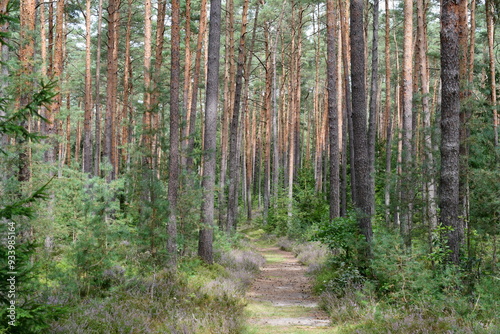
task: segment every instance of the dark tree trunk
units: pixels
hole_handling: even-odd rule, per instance
[[[441,53],[441,75],[442,87],[441,116],[441,170],[439,194],[440,220],[443,226],[451,228],[448,234],[448,244],[451,251],[450,260],[458,265],[460,259],[459,254],[460,242],[459,199],[459,132],[460,128],[459,67],[459,32],[458,25],[460,0],[442,0],[441,5],[441,50],[447,50]]]
[[[363,27],[364,0],[352,0],[350,5],[351,11],[351,65],[352,99],[352,113],[354,156],[353,164],[356,183],[356,199],[355,206],[358,212],[358,220],[360,231],[364,236],[367,243],[362,255],[367,258],[371,257],[371,245],[373,237],[371,222],[371,216],[373,199],[371,198],[370,181],[370,164],[368,154],[368,150],[366,118],[366,100],[365,77],[365,43]]]

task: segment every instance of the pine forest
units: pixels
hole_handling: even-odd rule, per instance
[[[500,0],[84,0],[0,0],[0,334],[61,333],[217,333],[500,333],[500,268],[498,260],[500,229],[500,163],[499,128],[500,62]]]

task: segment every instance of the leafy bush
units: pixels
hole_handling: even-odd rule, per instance
[[[358,231],[358,227],[355,215],[351,214],[349,216],[337,218],[330,222],[329,219],[320,221],[315,225],[311,239],[314,240],[319,241],[328,246],[332,251],[336,251],[336,255],[347,261],[354,261],[355,259],[357,247],[360,247],[362,240],[363,240]]]

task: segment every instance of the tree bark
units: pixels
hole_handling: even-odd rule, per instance
[[[92,133],[91,129],[92,113],[92,84],[91,61],[91,1],[87,0],[86,3],[85,19],[86,29],[86,45],[85,68],[85,98],[84,109],[85,107],[84,116],[84,138],[83,161],[83,172],[90,176],[92,172]]]
[[[21,82],[19,82],[17,101],[18,106],[23,107],[29,104],[31,100],[31,91],[28,91],[32,84],[30,77],[33,71],[34,47],[34,40],[33,35],[35,28],[35,11],[36,9],[34,0],[21,1],[20,12],[20,31],[21,43],[19,51],[20,71]],[[31,178],[29,151],[28,147],[25,147],[26,141],[23,140],[18,143],[22,145],[19,154],[19,169],[17,177],[19,182],[29,181]],[[27,121],[23,121],[23,125],[27,130],[29,125]]]
[[[132,113],[132,108],[129,99],[132,93],[133,82],[132,78],[133,74],[132,70],[131,49],[132,15],[132,0],[128,0],[127,19],[127,24],[125,40],[124,78],[123,83],[124,90],[123,94],[122,125],[122,132],[121,136],[123,148],[122,151],[122,159],[126,162],[127,170],[130,168],[130,154],[132,134],[132,124],[133,120]]]
[[[411,238],[413,206],[413,198],[412,161],[413,115],[413,26],[413,2],[410,0],[405,0],[404,5],[404,32],[403,67],[402,89],[403,107],[403,153],[402,151],[403,158],[401,188],[401,205],[402,209],[401,220],[401,233],[405,246],[409,251],[411,248]]]
[[[432,235],[437,226],[437,219],[436,194],[434,172],[435,161],[433,151],[431,113],[429,105],[429,96],[430,92],[429,81],[428,61],[427,54],[428,49],[425,31],[426,21],[426,11],[425,0],[417,0],[417,25],[419,56],[419,65],[420,81],[422,100],[423,127],[424,137],[424,162],[423,160],[425,182],[424,183],[424,193],[426,201],[425,220],[429,228],[430,242],[432,248]]]
[[[104,154],[108,162],[111,166],[111,169],[106,178],[108,182],[116,178],[117,167],[115,157],[115,149],[116,145],[115,136],[115,121],[117,101],[117,81],[118,65],[117,61],[118,47],[118,32],[119,14],[120,0],[109,0],[107,11],[108,11],[108,38],[107,47],[108,51],[107,60],[107,91],[105,125],[105,147]]]
[[[217,116],[219,73],[220,37],[221,5],[221,0],[211,0],[209,34],[206,95],[205,112],[204,154],[203,169],[203,179],[202,183],[203,193],[201,217],[202,227],[200,231],[198,253],[201,258],[207,263],[213,263],[213,238],[214,216],[214,193],[216,166]]]
[[[339,183],[339,141],[338,118],[337,75],[338,77],[337,68],[336,33],[335,5],[333,0],[327,0],[327,78],[328,100],[329,145],[329,149],[330,189],[330,195],[329,200],[330,208],[329,212],[331,221],[339,216],[340,212]]]
[[[365,42],[363,28],[364,0],[352,0],[350,6],[350,11],[351,15],[350,19],[351,25],[350,37],[351,41],[351,71],[352,93],[352,113],[354,156],[353,164],[356,183],[356,199],[355,206],[358,212],[358,220],[359,228],[364,237],[366,242],[366,246],[361,255],[367,259],[371,257],[371,246],[373,235],[371,222],[372,202],[370,187],[370,172],[368,152],[366,121],[366,100],[365,77]]]
[[[460,2],[465,0],[441,0],[441,50],[447,50],[441,53],[441,72],[442,92],[441,115],[441,171],[439,192],[440,222],[446,227],[451,228],[448,232],[448,246],[451,251],[450,260],[457,265],[460,260],[460,242],[459,201],[459,136],[460,122],[459,115],[460,111],[459,86],[459,35],[458,26]]]
[[[226,219],[227,209],[226,197],[228,184],[227,184],[228,150],[229,125],[232,113],[233,107],[234,88],[233,86],[235,74],[235,70],[234,33],[234,0],[226,0],[226,14],[225,65],[224,98],[221,131],[221,147],[220,180],[219,205],[219,223],[222,228]]]
[[[62,96],[61,92],[62,82],[63,60],[63,45],[64,37],[63,33],[64,17],[64,0],[58,0],[56,10],[56,32],[54,54],[54,60],[51,67],[51,76],[52,80],[56,80],[57,84],[54,92],[57,94],[51,106],[47,111],[47,117],[48,122],[46,126],[46,133],[48,136],[49,147],[45,154],[46,161],[50,163],[55,163],[58,150],[58,145],[55,136],[58,132],[57,121],[55,117],[60,111],[62,103]]]
[[[249,0],[244,0],[241,24],[241,30],[240,41],[238,51],[237,67],[235,79],[236,81],[235,86],[233,112],[230,128],[229,159],[229,166],[231,166],[229,177],[228,209],[227,218],[226,231],[229,232],[236,229],[238,210],[238,187],[240,167],[240,151],[238,143],[239,131],[238,127],[240,123],[239,117],[241,98],[243,72],[246,61],[246,52],[245,45],[248,9],[249,5]]]
[[[143,60],[144,80],[144,87],[143,104],[144,108],[143,112],[143,123],[142,144],[144,151],[143,165],[147,169],[152,169],[152,158],[153,154],[152,149],[152,121],[151,88],[151,66],[152,46],[151,42],[152,32],[152,8],[151,0],[145,0],[144,7],[145,7],[144,20],[144,56]]]
[[[180,85],[179,81],[180,73],[180,5],[179,0],[172,0],[172,4],[171,49],[171,66],[170,89],[170,150],[169,173],[168,191],[169,211],[169,220],[167,226],[167,250],[169,257],[169,265],[175,268],[177,261],[177,216],[177,197],[179,185],[179,139],[180,131],[179,120],[180,116],[179,109],[179,89]]]
[[[186,161],[186,168],[189,172],[192,168],[193,162],[194,139],[196,120],[197,100],[200,72],[203,44],[206,28],[206,0],[202,0],[201,4],[199,26],[199,32],[198,32],[194,71],[192,80],[191,97],[191,103],[187,118],[187,125],[185,135],[187,139],[185,144],[187,148],[186,153],[187,156]]]
[[[350,76],[349,39],[349,20],[347,11],[348,9],[343,0],[341,0],[340,3],[341,28],[342,34],[342,44],[344,75],[344,86],[345,92],[347,124],[349,143],[349,153],[351,168],[350,179],[351,177],[351,184],[352,202],[356,204],[357,198],[356,193],[357,189],[356,180],[356,175],[354,172],[354,163],[355,159],[354,150],[354,139],[352,111],[353,105],[352,106],[351,88],[349,74]]]
[[[378,81],[378,69],[379,65],[378,54],[378,41],[379,19],[379,0],[374,0],[373,7],[373,27],[372,48],[371,79],[370,101],[369,110],[368,149],[370,164],[370,169],[371,185],[370,183],[371,198],[375,201],[375,155],[377,118],[378,112],[378,92],[379,88]],[[376,204],[372,202],[372,209],[374,210]],[[373,215],[376,212],[372,212]]]
[[[386,141],[386,178],[384,190],[385,218],[387,227],[389,226],[391,221],[390,212],[390,179],[392,167],[391,165],[392,155],[392,129],[391,100],[391,68],[390,45],[390,15],[389,0],[385,0],[385,92],[386,96],[385,105],[384,122],[383,120],[384,128],[384,132],[383,137]]]
[[[101,57],[102,31],[102,22],[103,0],[99,0],[98,19],[97,35],[96,66],[95,99],[95,144],[94,175],[99,177],[100,173],[101,153],[101,127],[100,94],[100,87]]]
[[[490,96],[491,105],[493,112],[493,119],[494,141],[495,148],[499,146],[498,125],[498,115],[496,105],[497,94],[496,79],[495,52],[494,54],[495,40],[494,38],[495,34],[495,21],[494,2],[491,0],[487,0],[486,3],[487,30],[488,40],[489,68],[490,74],[490,89],[491,93]]]

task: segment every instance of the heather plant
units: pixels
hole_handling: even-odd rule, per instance
[[[53,324],[51,329],[52,333],[139,333],[237,333],[242,329],[244,303],[243,298],[245,285],[248,281],[243,282],[236,273],[240,271],[252,271],[254,274],[264,259],[249,251],[234,251],[228,254],[219,252],[219,264],[208,265],[195,258],[183,258],[180,264],[178,273],[166,270],[143,276],[133,276],[125,279],[112,294],[105,298],[88,297],[78,304],[67,319]]]

